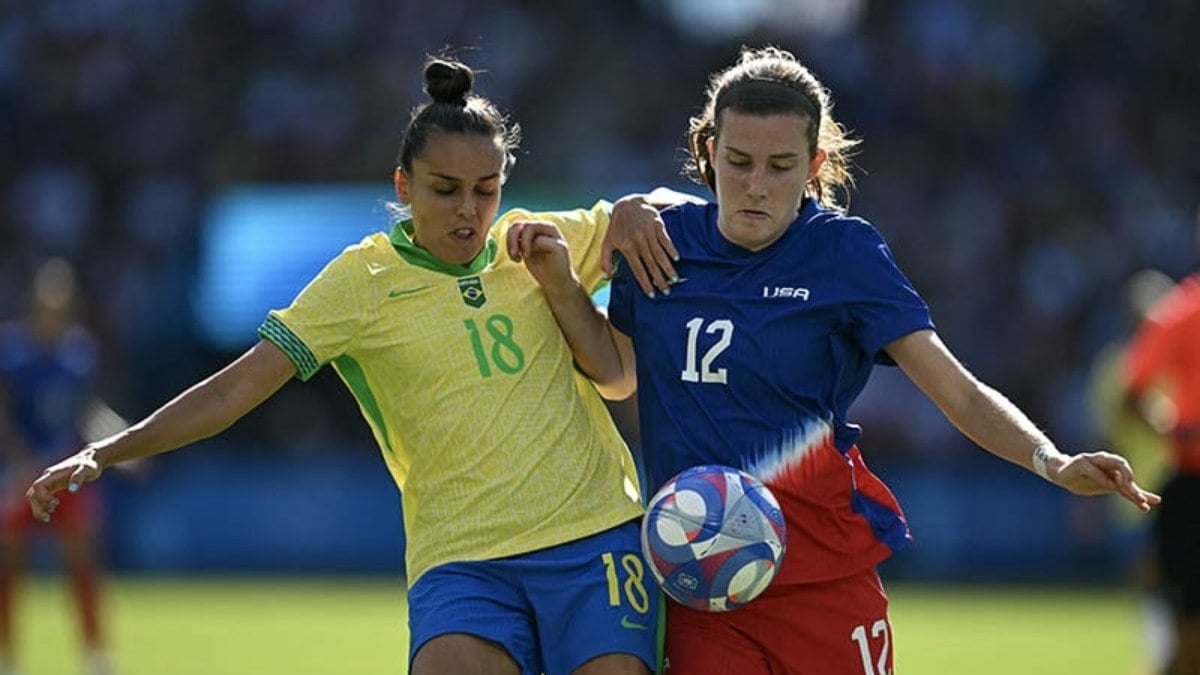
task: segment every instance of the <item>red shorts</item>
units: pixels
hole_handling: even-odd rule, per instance
[[[887,615],[888,600],[875,568],[854,576],[820,583],[773,586],[748,605],[726,613],[707,613],[689,609],[668,600],[664,675],[891,675],[893,666],[891,630]]]
[[[95,486],[84,484],[77,493],[70,493],[64,490],[55,495],[60,501],[53,514],[49,524],[42,523],[34,519],[29,506],[23,495],[6,499],[3,508],[3,536],[6,541],[22,539],[30,525],[53,527],[58,534],[68,536],[89,536],[97,533],[97,527],[101,521],[99,489]]]

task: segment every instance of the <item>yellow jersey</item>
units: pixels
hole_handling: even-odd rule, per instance
[[[389,234],[377,233],[342,251],[304,288],[287,309],[270,311],[258,334],[281,348],[297,366],[299,379],[308,380],[324,363],[331,363],[357,401],[401,493],[407,542],[406,565],[410,584],[429,568],[452,561],[491,559],[523,553],[582,538],[638,517],[643,510],[634,462],[594,387],[575,367],[571,351],[540,288],[525,266],[509,259],[504,241],[509,226],[519,220],[549,220],[559,227],[570,245],[573,267],[586,288],[595,289],[601,282],[599,255],[611,205],[600,201],[593,208],[554,213],[506,212],[492,228],[484,250],[467,266],[443,263],[412,243],[406,223],[398,223]]]

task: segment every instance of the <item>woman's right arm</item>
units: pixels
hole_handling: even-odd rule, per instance
[[[283,351],[269,341],[261,341],[219,372],[196,384],[135,425],[102,440],[89,444],[76,454],[45,469],[25,493],[33,513],[39,520],[48,521],[57,501],[53,494],[63,489],[76,490],[80,483],[96,480],[105,468],[123,462],[163,453],[220,433],[276,392],[296,373],[296,367]]]

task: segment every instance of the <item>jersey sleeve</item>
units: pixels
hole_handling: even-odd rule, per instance
[[[847,305],[852,329],[859,343],[875,362],[886,365],[896,365],[883,349],[892,341],[917,331],[934,327],[928,306],[897,265],[887,244],[875,228],[862,219],[848,219],[843,244],[842,265],[852,290]]]
[[[506,232],[508,227],[517,220],[542,220],[552,222],[560,229],[570,248],[572,265],[584,288],[589,294],[593,294],[605,284],[600,264],[601,245],[608,228],[612,206],[610,202],[599,200],[592,207],[564,211],[538,212],[516,209],[504,213],[499,220],[500,232]]]
[[[1160,312],[1152,315],[1141,324],[1124,355],[1122,362],[1122,375],[1126,385],[1131,392],[1140,393],[1150,387],[1159,376],[1167,359],[1170,348],[1170,331],[1167,324]]]
[[[356,247],[350,247],[332,260],[317,276],[312,279],[287,308],[270,312],[258,331],[260,337],[271,342],[281,349],[296,364],[298,378],[306,382],[326,363],[347,352],[364,321],[362,281],[366,263],[360,259]]]

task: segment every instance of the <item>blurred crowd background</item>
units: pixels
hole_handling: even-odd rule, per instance
[[[241,351],[203,339],[192,309],[206,212],[217,195],[250,184],[366,184],[387,193],[400,131],[421,94],[421,61],[446,47],[483,72],[475,85],[521,123],[525,138],[507,195],[531,194],[562,208],[664,184],[705,194],[681,175],[686,122],[702,103],[707,73],[732,62],[740,45],[776,44],[793,51],[833,90],[836,117],[863,141],[851,210],[879,226],[909,277],[929,301],[943,337],[976,374],[1010,396],[1070,451],[1103,444],[1087,404],[1091,363],[1101,348],[1130,330],[1121,306],[1122,285],[1134,271],[1151,266],[1176,279],[1197,266],[1196,221],[1200,195],[1200,4],[1192,0],[909,0],[883,3],[866,0],[438,0],[13,0],[0,6],[0,319],[20,314],[29,271],[48,255],[75,262],[86,288],[86,319],[102,340],[101,394],[121,414],[137,418]],[[1104,504],[1077,502],[970,446],[898,374],[881,369],[853,412],[864,427],[863,451],[908,504],[919,548],[897,572],[992,576],[1056,550],[1086,575],[1112,573],[1115,546]],[[205,521],[297,522],[286,536],[320,541],[321,500],[298,495],[296,511],[277,506],[286,490],[325,484],[348,462],[346,485],[379,487],[378,518],[392,518],[398,503],[354,404],[330,371],[307,386],[291,385],[211,447],[162,459],[143,483],[113,483],[113,558],[117,567],[187,566],[190,559],[135,552],[148,541],[190,550]],[[238,514],[221,506],[256,492],[274,496],[276,508]],[[193,529],[171,530],[168,504],[178,504]],[[383,214],[365,205],[365,230],[386,228]],[[246,458],[261,461],[269,481],[255,479]],[[321,467],[317,477],[279,477],[304,468]],[[1030,526],[1029,511],[1039,511],[1051,524]],[[969,543],[990,533],[992,548]],[[163,501],[134,500],[139,490]]]

